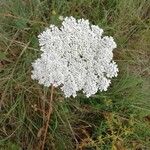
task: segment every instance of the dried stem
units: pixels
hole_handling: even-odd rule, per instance
[[[52,113],[52,107],[53,95],[54,87],[55,86],[51,85],[51,94],[49,104],[48,115],[47,113],[46,122],[45,129],[43,139],[42,146],[41,150],[44,150],[44,148],[46,140],[47,132],[50,119],[50,117]]]

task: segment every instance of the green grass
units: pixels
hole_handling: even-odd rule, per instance
[[[19,150],[21,149],[34,150],[38,143],[40,131],[43,124],[43,109],[50,95],[50,89],[45,88],[37,84],[37,82],[31,80],[31,63],[39,56],[39,50],[37,36],[46,27],[50,24],[60,24],[59,16],[73,16],[77,18],[85,18],[89,19],[91,23],[96,24],[103,28],[106,35],[110,35],[114,37],[118,47],[114,52],[114,60],[118,63],[120,72],[118,77],[113,79],[112,85],[107,92],[98,93],[87,99],[84,95],[80,94],[74,99],[73,98],[65,99],[62,92],[58,89],[55,89],[55,94],[54,111],[50,122],[46,145],[47,149],[68,150],[73,150],[78,145],[79,149],[88,150],[148,150],[150,146],[150,80],[149,76],[150,72],[150,64],[149,60],[150,54],[150,2],[147,0],[2,0],[0,3],[0,90],[1,99],[0,104],[0,150]]]

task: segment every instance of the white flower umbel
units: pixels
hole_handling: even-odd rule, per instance
[[[90,25],[89,20],[79,19],[78,20],[73,17],[67,17],[63,20],[61,28],[59,28],[54,25],[52,25],[43,32],[38,36],[41,49],[42,53],[40,58],[39,58],[32,64],[33,68],[32,75],[32,79],[35,79],[39,81],[39,84],[44,84],[42,85],[49,87],[52,83],[54,87],[60,86],[64,93],[66,97],[70,97],[71,95],[75,97],[77,91],[83,90],[87,97],[91,96],[91,95],[96,93],[98,90],[102,91],[106,91],[111,82],[111,78],[117,76],[118,70],[116,63],[113,60],[113,55],[112,50],[117,47],[112,37],[102,36],[103,30],[98,26],[94,25]]]

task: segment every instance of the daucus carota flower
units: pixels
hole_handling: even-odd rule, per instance
[[[48,87],[52,85],[56,87],[60,86],[64,93],[66,97],[76,96],[77,91],[83,90],[87,97],[91,96],[91,95],[96,93],[98,90],[102,91],[106,91],[111,82],[111,78],[117,76],[118,70],[116,63],[113,60],[113,55],[112,50],[117,47],[112,37],[102,36],[103,30],[95,25],[91,25],[88,20],[80,19],[77,20],[73,17],[65,17],[60,28],[54,25],[52,25],[44,31],[38,36],[39,40],[40,49],[42,52],[41,57],[36,60],[32,64],[33,68],[32,75],[32,79],[35,79],[39,81],[39,84],[43,84],[43,85]]]

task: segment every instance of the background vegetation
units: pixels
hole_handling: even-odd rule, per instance
[[[41,128],[43,124],[43,110],[47,107],[47,103],[50,93],[50,89],[46,88],[37,84],[37,82],[31,80],[31,63],[39,56],[39,51],[37,35],[51,24],[60,25],[59,16],[73,16],[77,18],[85,18],[89,19],[91,23],[98,25],[104,29],[106,35],[110,35],[114,37],[118,47],[114,52],[114,58],[119,65],[119,77],[113,79],[113,83],[107,92],[98,93],[88,99],[80,93],[77,98],[65,99],[63,95],[59,89],[55,89],[55,95],[54,110],[49,127],[46,145],[47,149],[52,150],[74,150],[72,149],[94,150],[150,150],[150,77],[149,79],[150,72],[150,62],[149,60],[150,56],[150,0],[1,0],[0,3],[0,94],[1,98],[0,103],[0,150],[33,150],[37,149],[41,132]]]

